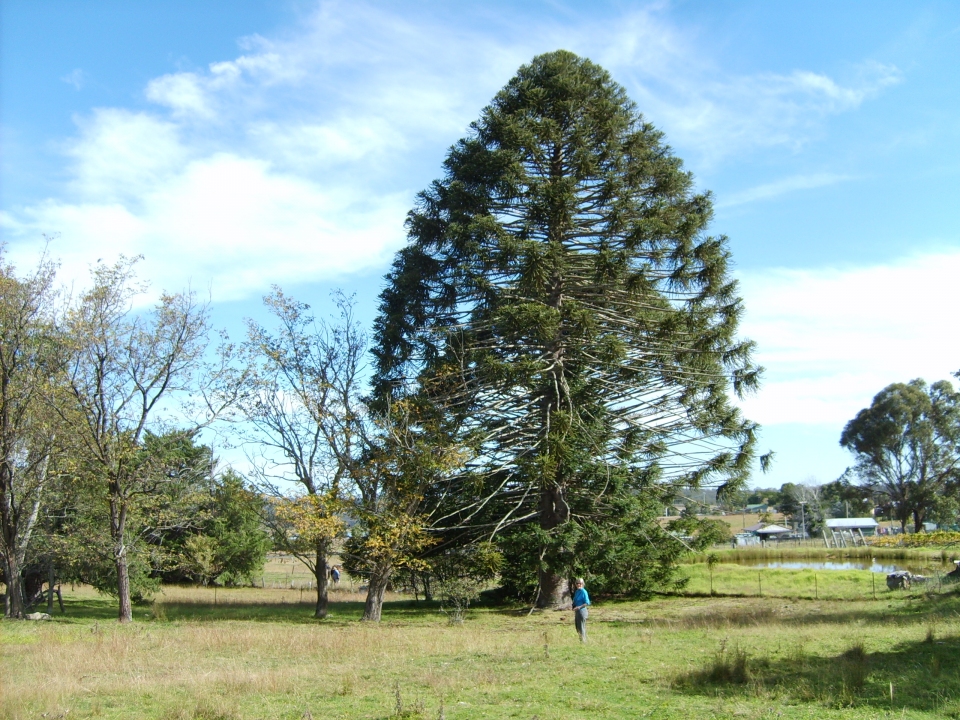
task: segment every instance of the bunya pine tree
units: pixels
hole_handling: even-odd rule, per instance
[[[463,448],[465,460],[435,491],[448,505],[434,516],[433,531],[444,536],[478,539],[502,536],[506,567],[526,567],[538,589],[539,606],[562,604],[572,572],[602,573],[613,591],[631,592],[667,579],[669,561],[682,547],[653,521],[666,488],[712,484],[726,491],[743,484],[751,466],[756,426],[742,417],[730,397],[755,387],[760,369],[750,363],[751,344],[736,337],[742,304],[730,272],[727,239],[706,234],[712,214],[710,194],[695,191],[693,178],[606,70],[567,51],[543,54],[519,70],[446,157],[443,176],[422,193],[407,220],[409,244],[399,252],[388,275],[376,327],[374,395],[382,402],[410,401],[443,420],[430,424],[446,433],[441,442]]]

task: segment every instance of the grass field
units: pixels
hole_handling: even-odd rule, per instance
[[[949,588],[934,593],[880,591],[875,601],[856,573],[828,573],[844,591],[807,600],[803,572],[792,580],[779,571],[763,570],[764,597],[749,597],[758,571],[728,565],[713,568],[735,597],[709,597],[707,565],[686,565],[693,597],[662,597],[649,602],[597,603],[591,611],[588,645],[577,642],[570,611],[529,614],[520,609],[478,607],[461,626],[449,624],[438,608],[392,596],[379,626],[359,624],[363,597],[346,582],[333,593],[329,620],[311,620],[312,594],[288,588],[218,589],[212,589],[168,588],[152,605],[135,608],[135,624],[118,626],[114,602],[86,588],[65,589],[66,613],[47,623],[0,622],[0,718],[156,718],[166,720],[233,720],[263,718],[550,718],[960,718],[960,596]]]

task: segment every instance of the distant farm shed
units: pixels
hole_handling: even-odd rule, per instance
[[[872,518],[835,518],[824,521],[823,536],[827,547],[844,547],[861,545],[865,544],[865,537],[875,535],[878,527],[877,521]]]
[[[874,535],[879,525],[877,521],[873,518],[834,518],[825,521],[826,527],[834,531],[847,530],[858,530],[862,531],[864,535]]]
[[[789,529],[775,524],[761,522],[744,528],[741,534],[756,537],[762,540],[767,540],[777,538],[781,535],[792,532]]]

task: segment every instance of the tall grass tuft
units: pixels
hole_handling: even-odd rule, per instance
[[[163,716],[163,720],[239,720],[239,716],[234,708],[225,705],[223,700],[217,701],[209,699],[199,700],[193,710],[180,709],[172,711]]]
[[[840,697],[841,705],[852,705],[864,689],[869,672],[868,655],[863,641],[860,640],[851,645],[841,656],[840,670],[842,683]]]
[[[716,684],[745,684],[750,681],[751,675],[748,663],[748,657],[746,651],[738,645],[733,647],[732,651],[728,651],[726,638],[721,643],[706,673],[706,679],[710,682]]]

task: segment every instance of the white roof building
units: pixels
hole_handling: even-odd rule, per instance
[[[774,524],[769,524],[755,531],[758,535],[774,535],[787,533],[791,532],[790,529]]]
[[[878,527],[878,522],[872,518],[836,518],[826,520],[825,524],[828,529],[835,531],[862,529],[860,530],[875,529]]]

